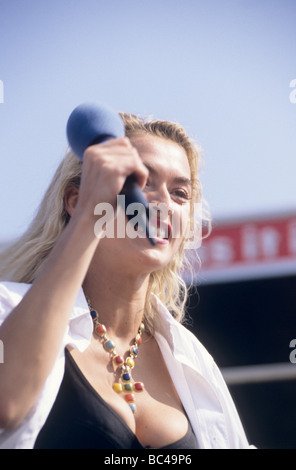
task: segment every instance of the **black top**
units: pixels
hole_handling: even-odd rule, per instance
[[[70,353],[66,350],[65,374],[58,395],[49,415],[35,442],[34,449],[144,449],[136,436],[121,417],[102,398],[89,383],[76,364]],[[161,449],[198,449],[197,441],[189,421],[188,430],[183,438]]]

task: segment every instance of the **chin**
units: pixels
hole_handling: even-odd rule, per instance
[[[142,239],[133,244],[133,253],[131,257],[138,266],[140,268],[144,271],[151,272],[161,269],[168,265],[171,261],[178,249],[178,246],[173,246],[171,242],[165,243],[159,242],[154,246],[146,239]]]
[[[163,242],[159,240],[154,247],[147,238],[138,237],[134,238],[125,237],[121,239],[111,239],[103,238],[99,243],[98,263],[104,259],[104,266],[111,266],[117,270],[142,275],[148,275],[154,271],[162,269],[172,260],[180,245],[180,240],[172,240]]]

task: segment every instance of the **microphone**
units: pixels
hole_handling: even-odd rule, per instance
[[[82,160],[84,153],[88,146],[101,143],[110,139],[124,137],[125,133],[124,124],[119,115],[113,110],[106,106],[90,104],[85,103],[78,106],[71,113],[67,123],[66,130],[68,141],[74,153]],[[139,214],[142,218],[140,225],[145,227],[146,235],[152,245],[156,245],[154,238],[149,236],[149,212],[148,203],[134,175],[127,176],[127,178],[120,194],[125,195],[125,213],[130,220],[133,216],[126,213],[126,208],[133,203],[139,203],[144,207],[144,212],[139,210]]]

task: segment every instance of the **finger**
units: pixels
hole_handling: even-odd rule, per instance
[[[141,188],[143,189],[146,185],[147,180],[149,175],[149,172],[145,165],[143,163],[141,159],[139,157],[139,162],[138,160],[137,165],[134,170],[134,174],[137,181]]]
[[[130,139],[127,137],[122,137],[120,138],[113,138],[91,146],[89,147],[95,148],[97,147],[102,149],[115,148],[133,148]]]

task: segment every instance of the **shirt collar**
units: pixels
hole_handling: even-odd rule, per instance
[[[74,307],[71,314],[70,320],[82,315],[88,314],[90,318],[90,314],[88,304],[84,293],[82,287],[81,287],[76,298]]]
[[[197,371],[201,372],[202,366],[200,359],[199,359],[204,348],[194,335],[171,315],[167,308],[164,305],[157,296],[153,295],[152,298],[156,311],[155,320],[155,336],[157,340],[160,335],[167,343],[174,357],[183,364]]]

